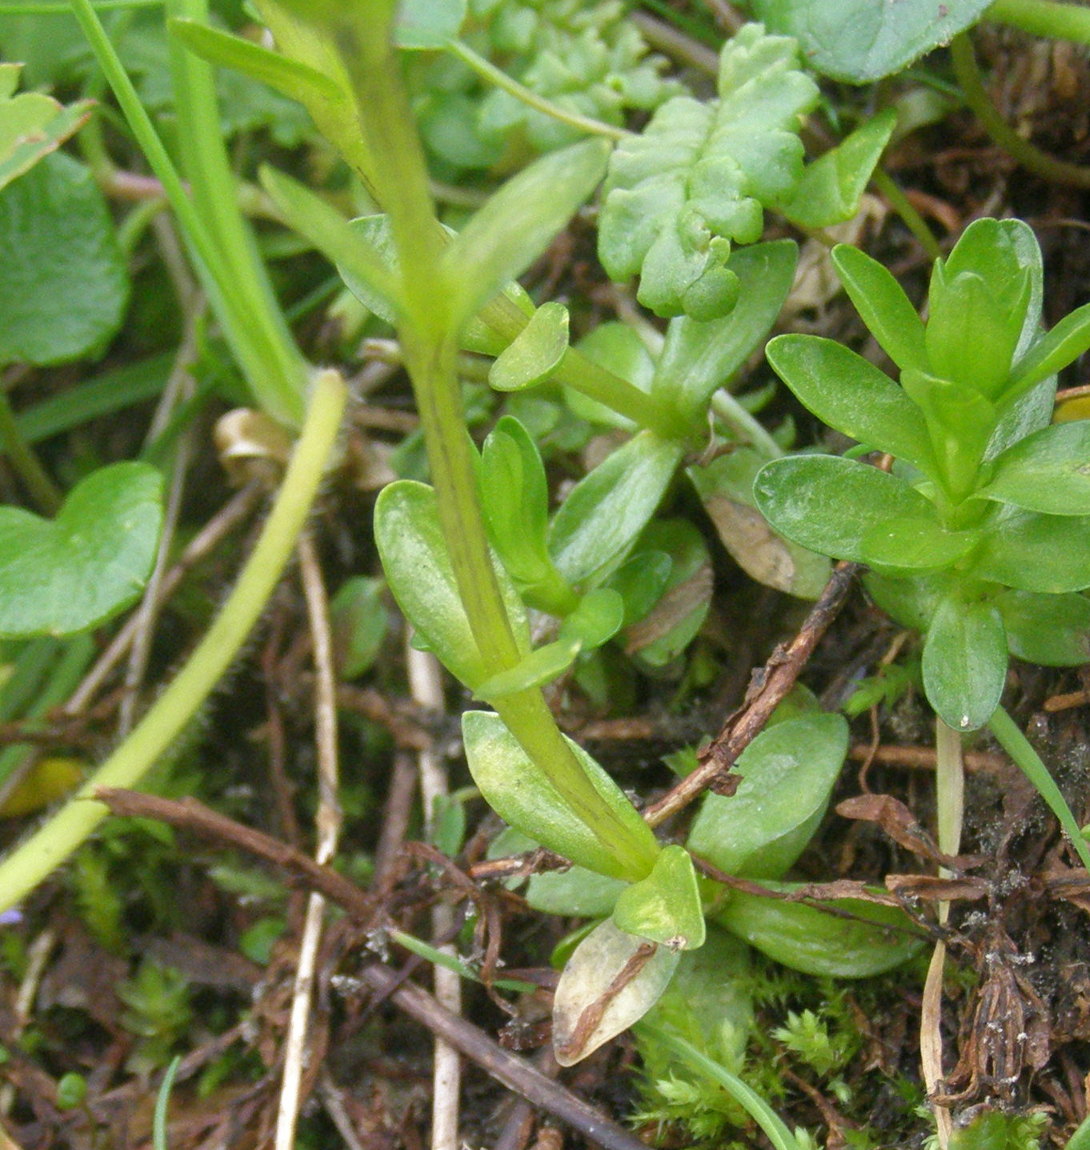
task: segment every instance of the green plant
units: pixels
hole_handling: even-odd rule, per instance
[[[1090,347],[1090,305],[1073,312],[1046,334],[1040,332],[1041,260],[1035,238],[1025,223],[982,219],[972,224],[932,276],[927,323],[919,319],[903,291],[881,265],[855,249],[839,247],[833,257],[847,292],[890,358],[900,369],[900,387],[856,353],[819,337],[783,336],[768,345],[769,360],[802,402],[833,428],[899,461],[891,474],[856,459],[816,454],[772,461],[756,476],[755,493],[759,507],[779,531],[816,551],[869,565],[868,591],[895,619],[924,633],[922,676],[926,695],[940,717],[955,731],[971,731],[987,724],[1047,799],[1088,867],[1090,854],[1051,776],[999,706],[1010,653],[1055,666],[1085,662],[1090,603],[1076,592],[1090,584],[1090,486],[1084,473],[1090,437],[1087,423],[1049,425],[1056,372]]]

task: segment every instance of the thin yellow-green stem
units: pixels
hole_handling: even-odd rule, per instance
[[[108,813],[107,807],[93,799],[97,787],[133,787],[139,782],[191,720],[229,666],[263,610],[291,554],[317,492],[337,434],[347,390],[338,373],[328,370],[317,375],[306,420],[277,496],[257,544],[223,608],[185,665],[124,742],[45,825],[0,863],[0,911],[17,903],[75,851]]]

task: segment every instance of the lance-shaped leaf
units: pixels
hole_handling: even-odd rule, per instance
[[[92,473],[71,491],[54,520],[46,520],[17,507],[0,507],[0,637],[21,637],[39,634],[64,635],[96,626],[131,604],[141,593],[154,561],[162,519],[162,479],[158,470],[141,462],[111,464]]]
[[[840,143],[805,168],[801,178],[786,200],[779,205],[779,210],[790,220],[801,227],[824,228],[849,220],[858,212],[860,201],[896,125],[897,115],[893,109],[886,109],[852,133]]]
[[[553,1049],[557,1062],[562,1066],[574,1065],[644,1016],[659,998],[672,978],[682,953],[622,931],[609,918],[596,927],[578,946],[566,965],[555,993],[553,1012]]]
[[[644,879],[627,887],[618,898],[611,917],[615,925],[629,933],[665,946],[673,950],[696,949],[703,945],[705,938],[705,922],[696,874],[691,856],[683,847],[673,844],[661,849],[651,874]]]
[[[629,879],[633,877],[613,846],[581,818],[575,808],[557,789],[539,765],[531,760],[497,714],[472,710],[463,714],[462,729],[468,767],[484,799],[503,819],[549,849],[599,874]],[[653,861],[659,851],[653,833],[617,785],[589,755],[570,740],[565,740],[616,824],[629,839],[631,845]]]
[[[745,940],[778,963],[807,974],[839,978],[864,978],[895,968],[920,951],[927,940],[900,908],[850,898],[838,899],[816,906],[732,890],[721,908],[712,915],[712,920]],[[785,894],[799,889],[801,884],[775,883],[767,880],[762,885]]]
[[[705,321],[727,314],[739,295],[737,278],[726,265],[732,242],[752,243],[761,237],[764,206],[785,200],[802,175],[803,148],[798,136],[800,119],[818,100],[818,88],[798,67],[797,43],[786,37],[766,36],[761,25],[747,25],[723,47],[718,80],[719,100],[704,104],[688,97],[676,97],[660,107],[642,133],[623,139],[612,156],[599,225],[599,256],[611,279],[623,280],[640,273],[639,301],[661,316],[688,314]]]
[[[94,105],[91,100],[82,100],[66,107],[43,93],[33,92],[15,93],[22,65],[13,63],[0,63],[0,189],[27,171],[44,156],[54,151],[90,118]]]
[[[1017,442],[996,458],[990,481],[975,493],[979,496],[1034,511],[1061,516],[1090,514],[1090,421],[1076,421],[1046,427]]]
[[[684,315],[670,323],[650,388],[656,400],[672,406],[687,421],[704,419],[709,399],[716,390],[728,384],[771,329],[792,286],[799,252],[794,242],[781,240],[755,245],[732,252],[726,268],[737,277],[740,287],[739,299],[728,315],[705,322]]]
[[[1023,393],[1036,383],[1056,373],[1082,355],[1090,346],[1090,304],[1086,304],[1067,315],[1046,334],[1040,337],[1017,364],[1004,396]]]
[[[861,463],[833,456],[816,455],[784,458],[770,462],[758,474],[753,490],[758,507],[776,530],[813,551],[840,559],[868,562],[868,540],[875,541],[883,530],[895,522],[918,520],[933,522],[937,532],[941,531],[933,504],[901,479]],[[910,553],[906,552],[904,566],[915,566]]]
[[[629,440],[581,480],[569,494],[555,516],[550,533],[550,549],[556,568],[572,584],[592,584],[604,578],[620,564],[656,510],[683,453],[681,445],[644,432]]]
[[[892,4],[875,4],[869,0],[754,0],[754,12],[774,31],[798,37],[810,66],[829,76],[854,83],[866,83],[901,70],[905,65],[934,48],[948,43],[952,37],[974,23],[989,5],[990,0],[950,0],[938,6],[930,0],[899,0]]]
[[[542,157],[508,180],[468,222],[441,257],[448,283],[457,284],[460,295],[458,313],[464,321],[473,316],[510,281],[526,270],[544,251],[602,179],[610,146],[602,140],[589,139]]]
[[[472,689],[488,678],[492,670],[478,646],[461,599],[441,528],[434,490],[423,484],[411,481],[397,481],[384,488],[375,505],[375,537],[390,588],[404,614],[439,660]],[[529,640],[523,604],[504,569],[496,562],[495,571],[516,639],[524,653],[529,654]]]
[[[686,843],[689,849],[727,874],[755,878],[781,878],[805,848],[823,816],[847,752],[848,732],[846,721],[838,715],[816,713],[780,722],[760,734],[740,756],[734,768],[742,780],[733,796],[706,795]]]
[[[987,534],[973,562],[972,574],[1020,590],[1055,593],[1071,592],[1090,587],[1090,516],[1059,516],[1019,510],[1003,516]]]
[[[925,472],[934,471],[926,422],[919,409],[902,388],[872,364],[839,343],[815,336],[785,335],[772,340],[767,347],[768,361],[805,406],[827,424],[871,448],[887,452],[912,464]]]
[[[901,370],[912,368],[925,372],[929,366],[924,341],[924,325],[908,297],[890,272],[880,263],[856,248],[846,245],[836,245],[831,257],[841,282],[856,309],[885,352]]]
[[[984,725],[999,705],[1008,666],[1007,640],[1001,616],[995,605],[986,601],[965,601],[955,592],[944,597],[935,611],[926,635],[922,661],[923,680],[928,701],[947,725],[958,731],[972,731]]]

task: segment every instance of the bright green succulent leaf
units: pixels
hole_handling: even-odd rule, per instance
[[[924,337],[924,325],[908,297],[890,272],[880,263],[856,248],[842,244],[834,247],[831,257],[840,280],[857,311],[890,359],[902,370],[909,368],[926,371],[928,366]]]
[[[583,939],[566,964],[555,992],[553,1011],[553,1053],[560,1066],[572,1066],[643,1017],[659,998],[671,980],[681,956],[681,951],[657,945],[620,929],[608,918]]]
[[[513,667],[495,674],[474,687],[475,696],[486,701],[497,700],[533,688],[540,687],[555,680],[573,664],[582,647],[581,641],[576,637],[564,637],[553,642],[537,648],[525,656]]]
[[[462,602],[441,528],[434,490],[424,484],[403,480],[387,485],[379,495],[375,509],[375,537],[389,586],[402,611],[436,657],[472,690],[490,677],[491,669],[480,652]],[[529,654],[529,639],[522,602],[505,571],[493,564],[515,636],[524,654]]]
[[[756,507],[753,492],[754,479],[767,458],[751,448],[740,447],[730,453],[719,456],[706,465],[693,465],[687,472],[725,548],[750,577],[770,587],[807,599],[817,599],[826,584],[830,569],[829,561],[774,532]]]
[[[550,551],[557,569],[572,584],[592,585],[602,580],[620,564],[658,507],[683,453],[681,445],[655,436],[645,431],[632,438],[584,477],[570,492],[554,518],[550,533]]]
[[[460,31],[467,13],[467,0],[404,0],[399,8],[393,37],[396,47],[407,50],[443,50]]]
[[[1062,516],[1090,514],[1090,421],[1073,421],[1043,428],[1014,444],[993,461],[994,469],[989,482],[977,490],[976,495],[1029,510]]]
[[[0,194],[0,365],[17,361],[47,366],[100,355],[118,330],[128,304],[130,287],[127,262],[118,242],[109,208],[89,168],[61,152],[46,156]]]
[[[307,239],[336,266],[350,291],[367,306],[389,322],[393,322],[398,314],[401,295],[400,275],[394,264],[388,226],[373,221],[386,217],[365,217],[366,222],[346,220],[337,210],[302,185],[267,165],[260,169],[260,180],[289,225]]]
[[[0,507],[0,637],[16,638],[41,634],[64,635],[98,625],[133,603],[142,591],[154,562],[162,520],[162,479],[158,470],[144,463],[128,462],[101,467],[79,483],[69,494],[52,522],[17,507]]]
[[[738,278],[727,263],[732,243],[754,243],[763,230],[763,207],[787,199],[802,174],[803,148],[798,136],[800,118],[817,104],[818,88],[799,68],[797,45],[789,38],[765,35],[761,25],[746,25],[722,49],[718,82],[719,101],[705,103],[679,96],[660,106],[641,134],[624,138],[612,155],[599,224],[599,257],[609,276],[619,282],[639,273],[638,300],[663,317],[687,314],[708,321],[727,314],[739,296]]]
[[[753,878],[781,878],[803,851],[823,817],[847,752],[848,727],[840,715],[816,713],[781,722],[761,733],[740,756],[733,771],[742,778],[736,792],[728,798],[712,794],[706,795],[686,843],[690,851],[728,874]]]
[[[355,576],[345,581],[330,601],[330,614],[337,668],[340,678],[347,680],[356,678],[363,674],[374,664],[386,635],[388,623],[386,609],[383,599],[385,584],[383,580],[361,576]]]
[[[342,98],[342,88],[325,73],[304,62],[196,20],[173,17],[168,22],[170,33],[190,51],[202,59],[219,67],[230,68],[268,85],[277,91],[309,107],[313,102],[334,102]]]
[[[796,225],[805,228],[825,228],[849,220],[858,212],[860,201],[897,123],[897,112],[891,108],[883,111],[850,134],[847,138],[805,168],[801,178],[787,200],[778,205],[780,212]]]
[[[714,581],[711,559],[702,534],[693,523],[683,519],[666,519],[652,522],[643,533],[637,545],[640,555],[667,555],[670,563],[662,593],[655,602],[653,608],[626,630],[624,643],[626,654],[637,656],[642,666],[665,667],[682,653],[703,625],[711,604]]]
[[[531,875],[525,897],[530,906],[545,913],[582,918],[602,918],[610,915],[619,895],[630,885],[620,879],[598,874],[581,867],[574,866],[565,871],[550,871]]]
[[[741,368],[774,324],[793,283],[799,250],[793,242],[782,239],[733,251],[727,266],[739,281],[741,294],[730,315],[707,322],[681,316],[669,324],[663,350],[657,364],[651,390],[656,399],[673,407],[687,421],[703,420],[710,397]]]
[[[1020,394],[1036,383],[1054,374],[1073,362],[1090,347],[1090,304],[1086,304],[1067,315],[1046,334],[1040,337],[1016,365],[1007,389],[1007,393]]]
[[[782,458],[766,464],[758,474],[753,487],[756,503],[773,528],[810,550],[837,558],[866,563],[866,540],[894,520],[919,518],[927,519],[936,515],[932,504],[903,480],[865,464],[835,456],[817,455]]]
[[[0,63],[0,189],[33,167],[40,159],[54,151],[85,124],[93,112],[94,101],[81,100],[66,107],[44,93],[32,92],[14,94],[23,65],[14,63]]]
[[[991,0],[950,0],[940,6],[929,0],[900,0],[893,4],[875,4],[870,0],[840,0],[836,4],[825,0],[754,0],[753,11],[772,31],[797,37],[809,66],[826,75],[852,83],[867,83],[898,72],[918,57],[943,44],[976,21],[988,6]]]
[[[651,874],[640,882],[630,885],[619,895],[612,914],[613,923],[622,930],[660,944],[672,950],[698,949],[705,941],[705,923],[699,888],[691,856],[683,847],[675,844],[666,846],[661,850]]]
[[[936,608],[949,589],[957,574],[945,573],[926,575],[913,574],[909,577],[894,577],[872,571],[865,574],[863,580],[865,588],[878,607],[901,625],[922,632],[926,631]]]
[[[1060,516],[1017,510],[1001,517],[987,534],[973,562],[973,574],[980,578],[995,581],[1019,590],[1055,593],[1077,591],[1090,586],[1090,516]]]
[[[537,308],[524,329],[502,352],[492,365],[488,376],[490,385],[498,391],[513,391],[539,384],[548,379],[558,366],[568,348],[569,316],[567,308],[559,302],[550,301]]]
[[[916,405],[903,389],[876,367],[851,350],[832,340],[810,335],[784,335],[771,340],[766,351],[769,362],[802,403],[824,422],[870,448],[887,452],[910,463],[927,473],[934,469],[926,422]]]
[[[620,630],[625,618],[625,600],[617,590],[609,587],[599,587],[583,596],[575,610],[565,619],[560,629],[560,638],[577,639],[582,649],[589,650],[600,646],[607,642]]]
[[[1010,590],[997,597],[995,601],[1006,631],[1009,650],[1017,657],[1038,664],[1050,666],[1078,666],[1090,661],[1090,600],[1081,594],[1071,593],[1057,595]]]
[[[941,570],[951,566],[968,554],[981,538],[979,530],[948,531],[944,529],[933,505],[927,514],[915,514],[891,518],[867,532],[860,544],[860,553],[867,564],[877,569],[903,569],[923,572]]]
[[[1000,701],[1009,661],[1006,636],[1001,616],[995,605],[986,601],[964,601],[955,591],[942,599],[933,613],[925,639],[922,661],[923,682],[928,700],[939,716],[953,729],[964,732],[978,729],[990,719]]]
[[[467,321],[508,283],[522,273],[540,256],[602,179],[610,145],[599,139],[589,139],[538,159],[504,184],[467,223],[443,254],[442,263],[448,282],[458,285],[461,298],[457,312]]]
[[[524,832],[541,845],[594,872],[625,880],[633,878],[611,843],[586,824],[536,763],[530,759],[498,715],[489,712],[471,711],[463,714],[462,729],[469,770],[484,799],[506,822]],[[590,782],[633,842],[643,847],[652,861],[659,851],[654,836],[626,796],[592,757],[570,740],[566,740]]]
[[[712,921],[740,937],[778,963],[810,975],[843,978],[862,978],[882,973],[899,966],[920,951],[927,939],[900,908],[849,898],[831,900],[818,906],[732,890],[721,907],[710,916]],[[761,884],[777,892],[791,893],[802,885],[766,881]]]
[[[1006,390],[1002,400],[997,407],[998,421],[985,451],[985,460],[994,459],[1011,446],[1032,433],[1050,424],[1053,418],[1057,385],[1056,376],[1050,376],[1017,395],[1010,389]]]

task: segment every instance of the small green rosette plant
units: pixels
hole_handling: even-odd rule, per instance
[[[1046,334],[1041,329],[1042,276],[1040,251],[1030,227],[1017,220],[982,219],[971,225],[931,278],[927,322],[920,319],[902,289],[881,265],[852,247],[837,247],[832,256],[847,292],[879,343],[900,370],[900,386],[857,354],[827,339],[804,335],[781,336],[768,344],[769,361],[803,404],[829,425],[873,451],[888,453],[897,461],[889,473],[859,459],[818,454],[774,460],[758,473],[754,487],[757,504],[776,530],[816,552],[868,565],[866,585],[874,600],[898,621],[924,633],[922,665],[925,694],[939,716],[956,731],[972,731],[991,721],[999,706],[1010,654],[1046,665],[1080,665],[1090,656],[1090,603],[1079,592],[1090,585],[1090,421],[1050,425],[1056,373],[1090,347],[1090,304],[1070,314]]]

